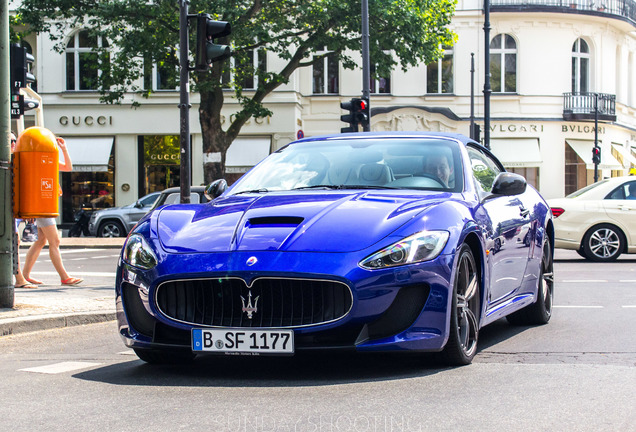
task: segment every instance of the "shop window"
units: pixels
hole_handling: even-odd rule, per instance
[[[516,167],[506,169],[510,172],[518,174],[524,177],[528,184],[532,185],[535,189],[539,190],[539,167]]]
[[[565,178],[565,195],[568,195],[587,185],[587,171],[585,162],[581,159],[571,146],[567,144],[565,146],[565,168],[564,172]]]
[[[140,196],[141,196],[157,191],[162,191],[167,188],[180,186],[180,139],[179,135],[147,135],[139,137],[140,164],[139,168],[140,180]]]
[[[61,178],[62,190],[65,191],[62,197],[62,223],[70,223],[74,222],[74,214],[83,208],[92,210],[113,207],[115,202],[114,183],[114,146],[109,159],[107,170],[103,171],[83,171],[61,172]]]

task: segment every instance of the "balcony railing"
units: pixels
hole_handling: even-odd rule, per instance
[[[616,16],[630,21],[636,27],[636,1],[632,0],[490,0],[491,11],[495,12],[500,11],[548,11],[572,13],[591,13],[595,15],[599,14]]]
[[[597,93],[586,93],[570,92],[564,93],[563,104],[563,118],[566,120],[594,120],[596,111],[598,108],[598,119],[606,121],[616,121],[615,101],[617,96],[611,94]]]

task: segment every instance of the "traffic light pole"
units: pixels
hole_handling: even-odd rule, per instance
[[[369,41],[369,21],[368,0],[361,0],[362,28],[362,68],[363,82],[362,95],[366,102],[368,105],[370,101],[370,64]],[[369,118],[363,124],[363,132],[370,132],[370,107],[365,108],[369,114]]]
[[[490,78],[491,78],[490,69],[490,0],[484,0],[484,25],[485,53],[484,58],[485,78],[483,94],[484,92],[484,146],[490,151],[490,101],[491,91]]]
[[[0,308],[12,308],[14,304],[13,265],[13,216],[11,194],[12,193],[10,155],[11,154],[9,138],[10,130],[10,84],[9,35],[9,8],[7,0],[3,0],[0,9],[0,68],[0,98],[2,102],[0,106],[0,204],[4,210],[0,214],[0,273]]]
[[[180,203],[190,203],[191,185],[191,162],[189,111],[190,107],[189,92],[189,67],[188,12],[188,0],[180,0],[180,17],[179,21],[180,29],[180,102],[179,106],[180,110]]]
[[[594,143],[595,151],[597,151],[598,145],[598,93],[595,93],[595,134]],[[594,160],[594,182],[596,183],[598,180],[598,166],[600,161],[599,161]]]

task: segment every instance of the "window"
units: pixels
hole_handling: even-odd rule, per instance
[[[180,74],[179,67],[179,53],[178,48],[170,48],[162,60],[155,62],[149,59],[145,60],[144,83],[144,88],[154,90],[152,91],[178,90]]]
[[[517,70],[517,52],[516,43],[513,37],[507,34],[499,34],[494,37],[490,44],[490,63],[491,85],[492,92],[499,93],[511,93],[516,92]]]
[[[453,93],[453,51],[452,47],[444,47],[443,56],[435,62],[431,63],[427,65],[427,93],[437,94],[448,93]]]
[[[574,43],[572,50],[572,92],[579,93],[587,93],[590,91],[589,86],[590,56],[588,44],[583,39],[579,38]]]
[[[370,88],[370,92],[376,94],[387,94],[391,93],[391,77],[378,77],[374,79],[374,77],[376,74],[376,65],[371,65],[370,70],[371,77]]]
[[[485,192],[489,192],[491,191],[494,180],[498,174],[504,171],[491,157],[482,151],[472,146],[467,146],[467,150],[470,158],[473,175],[477,185],[480,188]]]
[[[90,35],[88,31],[83,30],[76,33],[71,37],[67,45],[66,52],[66,86],[67,90],[98,90],[98,81],[101,76],[102,72],[109,60],[108,52],[102,54],[97,50],[109,48],[108,41],[100,36]]]
[[[250,50],[249,52],[230,59],[230,68],[224,68],[222,79],[222,84],[224,88],[229,88],[233,80],[237,80],[241,87],[246,90],[254,90],[258,88],[259,80],[259,74],[264,74],[267,70],[267,53],[264,49]],[[241,67],[237,70],[237,61]]]
[[[339,64],[337,59],[326,55],[330,52],[325,47],[323,50],[316,52],[315,57],[326,56],[318,60],[313,65],[313,94],[339,94]]]

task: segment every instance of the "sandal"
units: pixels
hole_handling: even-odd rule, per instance
[[[45,282],[39,281],[41,280],[33,279],[28,277],[24,278],[30,283],[36,285],[40,285],[44,283]]]
[[[66,286],[72,286],[80,284],[83,280],[84,279],[79,278],[69,277],[69,278],[65,280],[61,280],[61,285]]]
[[[15,288],[34,289],[38,288],[37,285],[27,282],[26,283],[19,285],[14,285]]]

